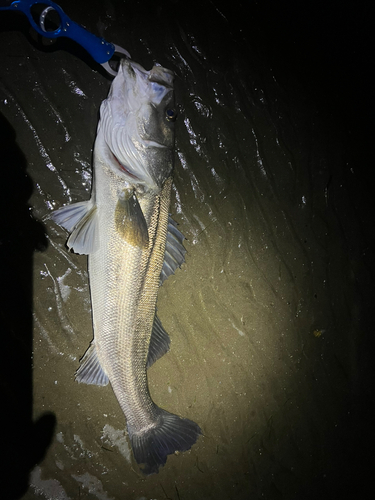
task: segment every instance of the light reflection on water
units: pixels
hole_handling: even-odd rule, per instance
[[[335,446],[326,440],[340,424],[346,430],[347,386],[356,382],[356,337],[362,309],[357,290],[361,264],[352,241],[358,237],[355,214],[346,217],[351,188],[336,150],[344,150],[339,128],[325,137],[326,124],[304,88],[288,87],[248,43],[245,50],[239,35],[230,37],[235,27],[211,5],[212,29],[200,29],[186,13],[163,8],[155,14],[124,13],[116,7],[116,15],[105,18],[106,6],[97,6],[86,25],[94,32],[97,19],[106,19],[105,37],[127,48],[147,69],[156,61],[176,72],[176,96],[180,112],[177,123],[175,179],[171,211],[186,239],[186,264],[161,288],[157,310],[172,339],[171,351],[150,370],[151,393],[160,405],[198,422],[205,434],[188,454],[170,458],[162,472],[163,484],[175,483],[186,498],[235,498],[259,497],[276,498],[275,489],[287,498],[324,473],[336,473],[324,460],[335,456]],[[12,32],[5,42],[17,52],[31,56],[19,67],[15,58],[4,56],[0,85],[2,112],[16,132],[16,140],[27,160],[27,172],[36,187],[29,202],[38,221],[57,206],[87,198],[91,180],[89,165],[100,103],[105,97],[111,82],[68,51],[43,52]],[[72,381],[78,358],[84,353],[92,336],[85,258],[67,253],[64,244],[66,233],[48,221],[44,222],[49,244],[48,250],[34,255],[34,415],[47,407],[57,415],[57,430],[72,447],[76,435],[92,450],[106,425],[117,431],[125,428],[123,417],[110,390],[79,386]],[[110,498],[121,498],[131,490],[154,497],[160,477],[150,477],[145,484],[112,449],[107,455],[99,447],[100,457],[96,463],[84,463],[93,476],[108,475],[105,490]],[[57,477],[67,495],[73,497],[82,464],[56,441],[47,454],[44,477]],[[63,466],[55,469],[54,456]],[[74,4],[68,14],[74,18]],[[60,381],[56,387],[48,379]]]

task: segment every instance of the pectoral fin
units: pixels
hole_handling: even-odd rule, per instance
[[[123,190],[119,197],[115,212],[115,226],[117,231],[126,242],[133,246],[137,246],[143,248],[147,248],[149,243],[148,230],[146,221],[137,198],[133,192],[129,190]]]

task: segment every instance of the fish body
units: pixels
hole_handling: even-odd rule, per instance
[[[90,384],[103,385],[110,383],[126,418],[128,432],[135,458],[146,474],[157,472],[160,466],[165,464],[168,454],[190,449],[201,432],[196,423],[165,411],[156,405],[149,394],[146,369],[169,349],[169,338],[156,315],[156,302],[159,285],[184,261],[183,237],[168,214],[172,181],[174,134],[174,119],[173,72],[156,65],[148,72],[130,59],[123,59],[106,100],[102,102],[94,153],[94,172],[91,200],[61,208],[52,214],[53,220],[71,232],[67,244],[75,253],[88,254],[88,266],[92,306],[94,338],[76,374],[76,381]]]

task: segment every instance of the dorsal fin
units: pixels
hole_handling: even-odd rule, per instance
[[[147,363],[145,368],[149,368],[156,361],[162,357],[165,353],[169,351],[170,342],[170,338],[168,334],[164,329],[159,319],[155,313],[154,321],[150,341]]]
[[[183,245],[183,241],[185,238],[181,232],[177,228],[177,224],[169,215],[168,224],[168,228],[166,241],[166,245],[163,265],[160,277],[160,284],[162,284],[170,275],[174,274],[175,270],[182,265],[185,259],[186,250]]]

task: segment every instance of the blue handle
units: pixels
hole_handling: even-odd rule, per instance
[[[91,55],[94,60],[100,64],[107,62],[113,55],[115,51],[115,45],[106,41],[102,38],[97,37],[70,19],[64,12],[61,7],[50,0],[17,0],[5,7],[0,7],[0,10],[11,10],[23,12],[28,18],[30,23],[37,32],[41,35],[48,38],[68,37],[79,44]],[[48,7],[43,11],[46,15],[49,10],[55,10],[60,18],[60,25],[55,31],[44,31],[44,19],[38,25],[35,21],[31,13],[31,7],[37,4]]]

